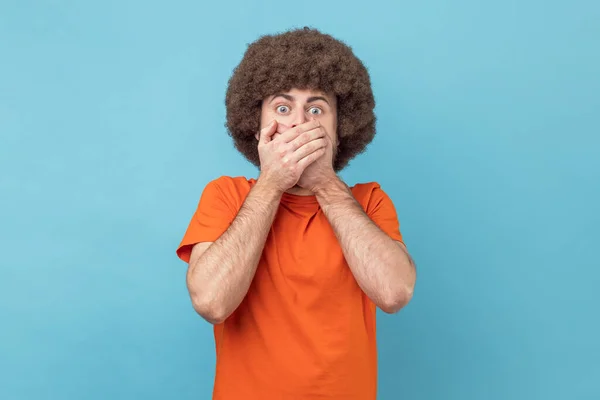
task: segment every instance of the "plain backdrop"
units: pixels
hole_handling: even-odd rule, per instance
[[[377,180],[396,203],[405,240],[418,265],[418,280],[414,302],[395,316],[379,314],[380,399],[519,400],[600,399],[600,233],[600,4],[596,1],[354,1],[293,2],[236,0],[223,2],[165,1],[0,1],[0,398],[4,400],[55,399],[210,399],[214,373],[214,347],[211,327],[192,311],[185,286],[185,266],[174,254],[206,182],[223,175],[256,177],[257,171],[235,151],[224,127],[224,96],[228,78],[249,44],[263,34],[309,25],[347,41],[369,69],[377,102],[378,132],[373,144],[342,173],[348,184]]]

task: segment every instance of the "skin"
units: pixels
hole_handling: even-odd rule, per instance
[[[275,137],[279,136],[290,129],[307,123],[311,121],[317,121],[325,132],[325,139],[330,143],[322,161],[333,163],[333,154],[337,148],[337,97],[318,91],[314,91],[294,89],[286,93],[279,93],[269,97],[263,101],[261,112],[261,126],[265,126],[275,119],[278,125]],[[306,177],[314,175],[315,167],[308,167],[306,171],[294,186],[285,190],[289,193],[300,195],[315,195],[309,188],[310,182],[306,181]],[[318,167],[317,172],[323,169]]]
[[[265,98],[261,111],[261,130],[257,135],[261,172],[238,214],[226,232],[215,243],[198,243],[192,250],[187,276],[187,284],[194,308],[203,318],[214,324],[223,322],[239,305],[248,291],[283,192],[301,195],[315,195],[337,238],[356,281],[365,293],[379,308],[388,313],[397,312],[409,302],[413,294],[416,278],[415,266],[404,245],[393,240],[376,226],[353,197],[349,187],[334,173],[333,162],[337,147],[337,105],[335,97],[318,91],[294,89]]]

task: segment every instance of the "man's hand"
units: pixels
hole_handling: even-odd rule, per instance
[[[315,193],[329,182],[338,178],[333,168],[334,156],[334,146],[328,135],[325,135],[326,144],[323,156],[319,157],[316,161],[306,168],[297,183],[301,187]]]
[[[260,131],[258,148],[261,169],[259,181],[273,187],[282,193],[296,185],[304,171],[317,160],[322,159],[327,147],[326,134],[324,130],[317,121],[310,121],[290,129],[276,136],[278,122],[274,121]]]

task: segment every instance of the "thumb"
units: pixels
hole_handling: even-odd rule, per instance
[[[276,120],[274,120],[262,129],[261,130],[259,134],[259,143],[265,144],[271,141],[273,136],[277,130],[278,125]]]

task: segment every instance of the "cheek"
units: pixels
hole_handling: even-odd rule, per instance
[[[278,125],[277,133],[281,134],[287,130],[292,126],[287,123],[286,117],[273,112],[267,109],[263,109],[261,112],[261,126],[265,126],[269,124],[273,120],[277,121]]]
[[[276,119],[275,116],[270,110],[266,108],[262,108],[261,110],[260,119],[260,126],[263,127],[267,125],[274,119]]]
[[[285,132],[291,128],[292,127],[287,125],[279,119],[277,119],[278,124],[277,133],[275,134],[281,134]]]
[[[326,119],[321,119],[321,125],[325,127],[327,134],[331,140],[334,145],[337,141],[337,126],[334,120]]]

